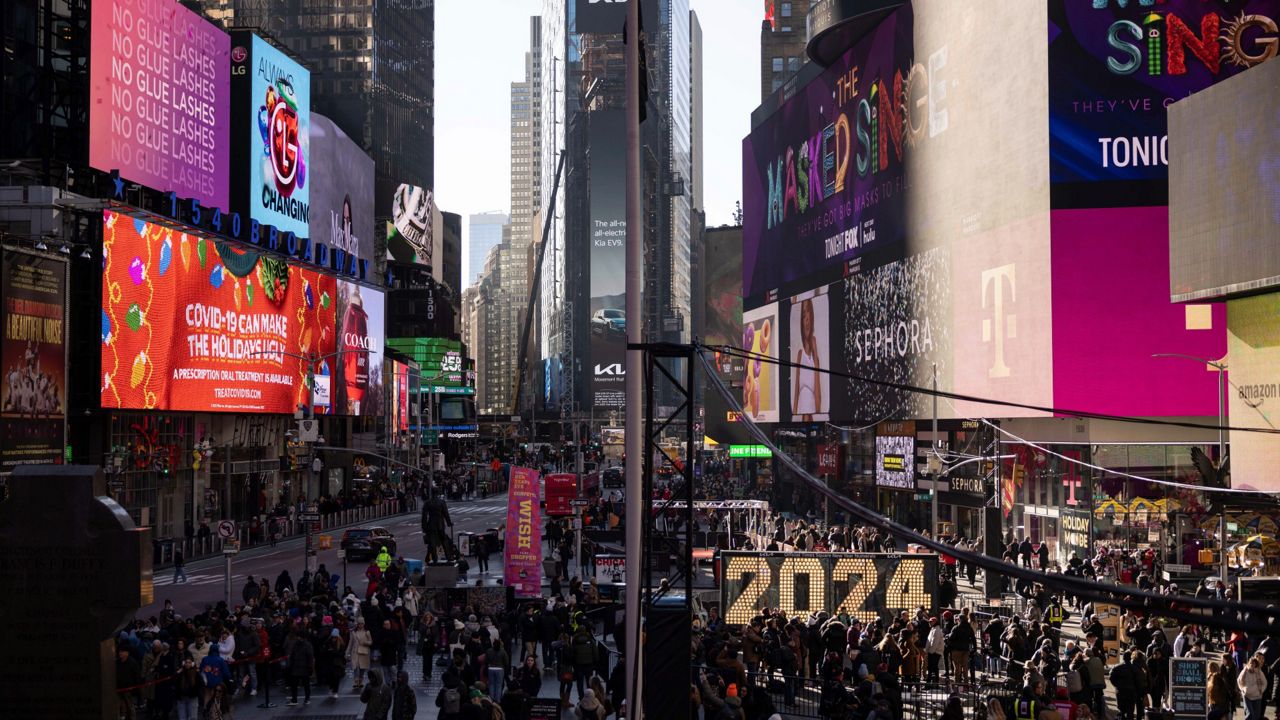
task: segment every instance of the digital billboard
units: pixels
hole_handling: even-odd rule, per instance
[[[704,341],[707,345],[738,347],[741,341],[743,325],[742,274],[742,230],[738,227],[707,229],[704,249],[705,309]],[[705,435],[720,443],[746,442],[748,438],[745,428],[729,420],[733,416],[726,399],[716,391],[709,378],[705,382],[708,389],[704,394],[705,414]],[[718,377],[731,392],[740,391],[744,376],[745,361],[740,357],[725,352],[713,351],[712,357]]]
[[[904,256],[904,151],[926,132],[927,122],[915,104],[903,100],[911,65],[911,6],[906,6],[880,22],[874,30],[755,129],[743,142],[743,295],[749,308],[768,300],[774,290],[785,296],[833,282],[858,268],[873,267]]]
[[[911,421],[882,422],[877,426],[876,447],[875,482],[877,486],[911,490],[915,490],[915,450],[916,444],[915,423]]]
[[[722,613],[726,624],[746,625],[765,608],[774,608],[789,617],[809,615],[824,612],[832,616],[844,613],[864,623],[895,618],[902,611],[914,612],[920,606],[931,612],[936,606],[938,556],[934,554],[779,552],[723,551],[721,555],[724,577],[721,587]]]
[[[335,279],[288,263],[276,257],[239,249],[205,236],[110,210],[104,211],[101,337],[101,404],[107,408],[189,411],[237,411],[288,413],[312,401],[306,383],[308,364],[303,358],[333,356],[337,349]]]
[[[1280,63],[1270,62],[1175,103],[1169,109],[1170,294],[1177,301],[1223,297],[1280,285],[1280,191]],[[1274,51],[1280,43],[1278,38],[1271,46]]]
[[[741,347],[752,356],[744,363],[742,387],[742,407],[749,420],[759,423],[779,421],[779,377],[780,367],[775,361],[779,358],[778,346],[781,341],[778,323],[778,303],[773,303],[743,313],[743,330]]]
[[[833,377],[828,373],[832,366],[830,338],[829,288],[825,286],[790,298],[789,322],[790,353],[786,358],[795,364],[788,371],[791,420],[795,422],[811,422],[824,421],[830,419]]]
[[[364,260],[375,260],[374,184],[375,183],[374,161],[330,119],[314,112],[310,118],[310,153],[307,160],[318,171],[309,175],[309,238],[314,244],[326,244],[333,250],[340,250],[349,256]]]
[[[590,329],[591,403],[598,407],[622,407],[625,402],[626,319],[625,306],[625,243],[626,227],[625,204],[625,126],[623,112],[616,110],[605,110],[589,113],[590,156],[589,160],[590,218]]]
[[[1230,424],[1235,427],[1270,429],[1280,407],[1280,294],[1270,293],[1228,301],[1228,353],[1231,385],[1228,397]],[[1258,489],[1280,492],[1280,478],[1274,470],[1280,465],[1280,437],[1273,434],[1232,430],[1230,434],[1231,470],[1237,483],[1245,482]]]
[[[1164,204],[1167,196],[1168,135],[1166,106],[1274,56],[1277,51],[1277,23],[1280,19],[1280,0],[1166,0],[1162,2],[1080,2],[1076,0],[1053,0],[1049,4],[1049,67],[1051,170],[1054,208],[1069,208]]]
[[[66,404],[66,338],[65,303],[67,284],[67,262],[47,257],[5,248],[0,273],[0,364],[4,374],[0,381],[0,473],[10,473],[17,465],[59,463],[63,457]]]
[[[347,415],[381,416],[382,367],[384,355],[385,299],[383,292],[339,279],[336,288],[337,307],[336,311],[339,354],[334,362],[336,380],[333,388],[334,414]]]
[[[473,368],[463,354],[462,345],[459,341],[440,338],[387,338],[386,347],[408,356],[421,367],[423,390],[441,394],[474,394],[475,377]]]
[[[175,0],[98,0],[91,4],[89,150],[89,166],[104,171],[118,170],[122,178],[153,188],[196,199],[208,206],[228,208],[231,134],[229,36]]]
[[[387,259],[399,262],[433,266],[436,242],[435,217],[438,213],[435,207],[432,190],[402,183],[395,192],[392,204],[392,218],[387,227]]]
[[[245,213],[254,220],[300,237],[308,237],[310,232],[310,115],[311,78],[308,70],[266,40],[247,31],[233,32],[231,55],[238,131],[232,135],[237,143],[237,155],[247,167],[247,175],[236,174],[232,207]],[[322,167],[321,172],[332,173],[334,169]]]

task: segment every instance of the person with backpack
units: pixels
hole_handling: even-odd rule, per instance
[[[586,684],[592,674],[596,659],[596,644],[589,628],[585,625],[580,625],[574,633],[571,646],[572,652],[573,674],[580,700],[584,697]]]
[[[388,714],[392,707],[393,701],[392,691],[382,680],[381,670],[371,668],[368,675],[369,681],[361,693],[360,700],[366,706],[363,715],[363,720],[386,720]]]
[[[439,710],[439,720],[460,720],[464,692],[456,673],[446,671],[442,680],[443,686],[437,695],[435,703]]]
[[[596,698],[593,690],[587,689],[575,709],[575,717],[579,720],[605,720],[605,717],[602,706]]]

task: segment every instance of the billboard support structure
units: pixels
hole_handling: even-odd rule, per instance
[[[642,393],[639,372],[643,356],[639,346],[643,339],[641,333],[643,250],[643,228],[640,142],[640,128],[642,113],[640,50],[643,34],[640,30],[640,0],[630,0],[627,5],[625,48],[626,221],[625,242],[625,302],[627,314],[633,319],[626,325],[627,363],[633,370],[625,376],[626,425],[631,431],[626,434],[625,447],[631,462],[625,466],[626,528],[625,541],[626,561],[632,567],[640,567],[643,540],[642,523],[646,521],[648,497],[642,494],[645,485],[638,460],[644,450],[639,433],[634,431],[640,427],[645,409],[641,407]],[[640,584],[633,582],[626,586],[625,605],[633,610],[626,615],[626,670],[631,687],[625,696],[631,700],[628,717],[644,720],[643,661],[639,649],[641,633]]]

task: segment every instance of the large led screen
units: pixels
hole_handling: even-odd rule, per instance
[[[373,160],[331,120],[319,114],[312,114],[310,120],[310,154],[307,160],[319,171],[311,174],[309,191],[310,207],[309,238],[314,244],[323,244],[362,260],[374,260],[374,194],[375,177]]]
[[[779,355],[778,348],[781,341],[778,317],[778,303],[773,303],[743,313],[742,347],[749,356],[743,368],[742,393],[742,406],[747,418],[754,422],[778,422],[780,417],[779,400],[779,374],[782,369],[777,363]]]
[[[614,110],[592,112],[589,117],[590,153],[589,169],[590,207],[590,359],[592,404],[598,407],[621,408],[625,403],[626,318],[625,305],[625,242],[626,228],[625,205],[625,128],[623,112]]]
[[[1177,301],[1221,297],[1280,285],[1280,63],[1270,62],[1169,106],[1170,170],[1169,182],[1171,294]],[[1280,37],[1271,46],[1280,45]]]
[[[301,237],[309,236],[311,163],[309,134],[311,79],[308,70],[259,36],[238,31],[232,54],[237,85],[236,102],[243,104],[238,122],[246,124],[247,147],[241,149],[247,161],[246,197],[235,199],[236,207],[247,207],[250,218]],[[325,173],[337,172],[332,168],[314,168]]]
[[[1168,158],[1167,105],[1274,56],[1277,51],[1277,24],[1280,19],[1280,0],[1165,0],[1160,3],[1056,0],[1049,3],[1049,65],[1051,172],[1054,208],[1071,208],[1165,203]]]
[[[0,364],[4,374],[0,381],[0,472],[11,472],[17,465],[58,463],[63,456],[67,388],[66,381],[66,338],[65,303],[67,284],[67,267],[64,261],[5,248],[0,266]]]
[[[827,286],[790,298],[790,353],[786,358],[795,364],[788,370],[790,381],[789,396],[792,422],[824,421],[830,419],[833,377],[828,372],[832,366],[830,323],[830,297]]]
[[[127,215],[105,211],[103,233],[101,344],[101,406],[144,410],[290,412],[313,401],[307,385],[308,365],[304,358],[332,358],[337,351],[335,279],[267,255],[237,249],[224,242]]]
[[[401,183],[394,194],[392,206],[392,219],[387,228],[387,260],[433,266],[436,239],[435,216],[437,212],[435,208],[433,194],[430,189]]]
[[[89,151],[89,165],[103,171],[118,170],[123,178],[152,188],[194,198],[209,206],[229,208],[230,97],[230,40],[226,34],[174,0],[97,0],[91,4]]]
[[[474,394],[474,372],[468,360],[463,356],[461,342],[440,338],[388,338],[385,346],[409,357],[421,368],[424,388],[438,394]]]
[[[883,20],[875,30],[761,124],[743,142],[744,297],[748,308],[760,304],[773,289],[785,296],[837,280],[851,270],[878,265],[902,257],[904,236],[904,149],[924,133],[927,123],[915,105],[902,101],[911,64],[911,6],[906,6]]]
[[[336,379],[333,384],[333,414],[379,416],[382,409],[382,368],[384,360],[385,297],[383,292],[353,283],[339,280],[336,285],[338,348],[339,353],[334,364]]]
[[[805,552],[750,552],[728,551],[722,553],[723,581],[721,588],[722,612],[725,622],[734,625],[746,625],[765,608],[774,608],[790,617],[826,613],[832,617],[843,612],[865,624],[876,620],[888,621],[903,611],[914,612],[919,606],[931,611],[936,605],[938,556],[933,554],[829,553]]]
[[[1280,416],[1280,330],[1280,294],[1270,293],[1228,302],[1228,355],[1230,362],[1229,418],[1231,426],[1271,430]],[[1280,491],[1280,476],[1275,471],[1280,465],[1280,436],[1266,432],[1231,431],[1230,435],[1231,469],[1236,487],[1246,483],[1254,488],[1276,492]]]

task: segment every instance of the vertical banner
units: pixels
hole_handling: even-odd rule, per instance
[[[592,150],[590,164],[590,276],[591,400],[596,407],[622,408],[625,396],[626,319],[625,308],[625,164],[622,150],[625,146],[625,125],[623,112],[609,110],[591,113],[589,131]]]
[[[58,463],[63,456],[66,391],[65,321],[66,264],[59,260],[5,249],[0,274],[0,359],[4,374],[0,387],[0,472],[9,473],[16,465]]]
[[[537,471],[529,468],[513,467],[510,473],[509,497],[504,554],[504,582],[515,589],[515,596],[524,598],[541,596],[542,567],[540,514],[538,485],[539,479]]]

